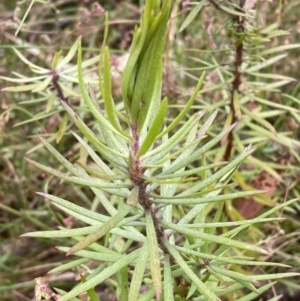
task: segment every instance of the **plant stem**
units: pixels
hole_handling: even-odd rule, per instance
[[[231,125],[236,122],[236,111],[234,102],[235,94],[240,94],[240,86],[241,82],[242,74],[240,70],[243,62],[243,55],[244,47],[243,40],[236,42],[235,56],[234,71],[234,79],[232,83],[231,97],[229,107],[230,105],[231,119]],[[237,26],[237,33],[238,33],[237,37],[240,38],[241,34],[243,34],[245,30],[244,25],[245,21],[245,17],[241,16],[234,16],[233,20]],[[225,152],[224,157],[225,161],[230,161],[230,158],[233,145],[233,131],[230,131],[227,138],[228,142]],[[240,0],[239,7],[235,10],[242,13],[244,12],[243,8],[246,0]]]
[[[164,226],[160,223],[160,219],[154,206],[153,205],[153,201],[151,200],[147,191],[147,187],[149,183],[143,178],[144,171],[141,165],[141,160],[136,156],[138,152],[140,144],[139,141],[139,136],[137,133],[137,126],[131,126],[132,135],[134,139],[131,150],[132,158],[132,165],[130,171],[129,169],[130,178],[136,187],[137,186],[139,189],[139,202],[146,212],[150,212],[153,221],[157,239],[159,246],[165,255],[172,257],[167,249],[163,243],[163,239],[165,239]]]

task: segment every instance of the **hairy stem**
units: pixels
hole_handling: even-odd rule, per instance
[[[135,186],[139,187],[139,202],[146,212],[150,212],[153,221],[157,239],[159,246],[163,252],[171,257],[171,256],[166,248],[163,243],[163,241],[165,238],[164,230],[164,226],[160,223],[160,219],[155,208],[147,190],[148,183],[143,177],[144,171],[141,165],[141,160],[135,156],[139,149],[139,135],[137,134],[137,130],[136,126],[131,126],[131,130],[134,141],[131,148],[132,160],[132,166],[129,171],[130,177]]]

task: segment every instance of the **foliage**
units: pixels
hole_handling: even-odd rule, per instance
[[[263,152],[255,152],[251,144],[264,151],[276,141],[270,155],[282,154],[282,150],[288,149],[298,163],[299,142],[288,133],[275,130],[273,119],[287,112],[297,120],[298,109],[291,106],[271,102],[267,99],[283,85],[293,81],[287,76],[257,72],[281,59],[284,55],[270,56],[274,53],[300,46],[288,45],[267,49],[264,45],[269,39],[287,33],[277,29],[275,25],[263,30],[253,26],[253,12],[228,2],[225,6],[208,1],[218,11],[228,17],[226,26],[227,44],[217,52],[211,51],[200,62],[200,71],[213,72],[218,79],[211,88],[203,72],[192,94],[180,112],[170,110],[167,97],[160,101],[163,90],[162,55],[164,48],[171,5],[170,1],[165,1],[161,8],[158,1],[147,1],[140,28],[136,28],[128,60],[122,78],[122,101],[116,101],[112,93],[110,51],[105,47],[106,33],[100,55],[82,62],[82,43],[78,39],[64,58],[59,51],[55,55],[50,68],[41,67],[31,62],[15,48],[16,55],[38,75],[26,78],[17,72],[17,78],[1,77],[23,85],[4,89],[13,92],[29,91],[39,94],[47,103],[46,111],[26,122],[35,122],[58,112],[64,112],[60,128],[55,136],[46,137],[40,136],[41,144],[31,150],[45,146],[68,173],[26,158],[33,164],[47,173],[73,184],[90,187],[95,196],[90,210],[71,202],[69,197],[64,198],[52,195],[49,191],[40,194],[61,210],[77,219],[76,227],[54,231],[28,233],[27,236],[59,238],[70,237],[77,243],[71,247],[58,247],[61,251],[81,257],[56,268],[51,272],[62,272],[72,267],[83,273],[86,264],[91,259],[102,262],[80,284],[68,293],[60,291],[62,301],[77,296],[108,280],[122,300],[150,300],[154,298],[168,300],[215,300],[219,297],[241,296],[243,287],[246,299],[251,300],[271,286],[267,285],[257,288],[258,281],[279,279],[285,276],[295,276],[295,273],[267,273],[263,275],[246,272],[246,266],[261,266],[279,269],[286,265],[253,260],[254,252],[267,254],[263,248],[239,241],[247,228],[261,222],[278,221],[282,219],[268,216],[287,206],[295,206],[297,198],[285,203],[275,201],[272,195],[262,195],[261,187],[252,188],[245,184],[249,176],[246,169],[251,163],[276,179],[281,179],[282,174],[273,163],[268,163]],[[232,207],[232,200],[249,197],[273,208],[246,222],[240,213]],[[48,142],[60,142],[72,126],[71,120],[82,134],[72,132],[81,150],[76,160],[68,160]],[[181,25],[182,32],[188,30],[201,10],[209,8],[208,3],[199,2]],[[213,111],[203,123],[205,112],[198,109],[212,109],[219,108],[219,113]],[[87,75],[98,60],[98,74]],[[211,105],[211,91],[222,97]],[[224,52],[227,63],[218,64],[219,54]],[[184,79],[197,77],[190,70],[186,70]],[[69,64],[78,51],[77,67]],[[212,127],[214,120],[221,117],[223,124]],[[226,222],[224,208],[231,219],[240,221]],[[81,105],[74,107],[70,102],[77,98]],[[96,122],[84,121],[90,113]],[[255,242],[260,235],[255,232],[250,236]],[[297,102],[297,98],[286,95],[287,99]],[[253,111],[248,105],[254,101],[256,105]],[[101,215],[94,210],[100,203]],[[237,171],[243,161],[246,168]],[[145,294],[139,294],[141,288],[148,290]],[[297,172],[297,166],[286,171]],[[232,187],[231,182],[237,183],[239,187]],[[277,110],[268,111],[268,106]],[[193,110],[199,111],[190,116]]]

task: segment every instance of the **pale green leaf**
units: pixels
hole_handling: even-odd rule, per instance
[[[164,258],[164,279],[163,286],[164,300],[173,301],[174,301],[174,294],[173,290],[174,286],[173,279],[171,273],[171,268],[170,259],[169,255],[165,255]]]
[[[78,75],[79,85],[82,96],[85,102],[89,108],[91,112],[98,121],[105,126],[114,133],[128,140],[129,139],[126,134],[121,131],[116,129],[111,123],[107,121],[97,109],[93,103],[93,102],[90,96],[86,87],[86,79],[84,79],[82,68],[83,68],[82,57],[82,52],[81,43],[79,43],[78,52],[78,71],[77,69]]]
[[[117,214],[113,216],[109,219],[95,231],[76,244],[68,251],[67,255],[70,255],[75,253],[87,247],[91,244],[98,240],[105,235],[113,228],[131,211],[132,207],[133,206],[124,205],[121,210],[119,210]]]
[[[259,216],[251,220],[253,221],[264,218],[273,214],[277,211],[278,211],[284,208],[285,207],[287,207],[297,201],[299,201],[299,198],[296,198],[289,201],[284,202],[270,209]],[[245,225],[242,225],[225,233],[225,236],[233,236],[242,231],[249,226]]]
[[[123,257],[119,260],[113,264],[104,269],[103,271],[91,278],[86,282],[78,285],[73,289],[69,292],[60,298],[60,301],[68,301],[72,298],[79,295],[80,294],[87,291],[87,290],[96,286],[110,277],[119,271],[125,266],[129,264],[139,256],[140,249],[134,251],[128,255]]]
[[[259,193],[264,193],[264,191],[260,191],[258,190],[256,191],[249,191],[239,192],[210,197],[203,197],[191,196],[191,197],[187,195],[187,196],[183,197],[179,196],[175,196],[167,198],[167,197],[161,198],[163,197],[157,196],[155,197],[154,202],[158,204],[163,204],[182,205],[186,206],[190,205],[193,206],[197,204],[202,204],[207,203],[218,202],[240,198],[255,195]]]
[[[56,136],[56,143],[59,143],[63,137],[66,131],[68,122],[69,120],[69,116],[66,112],[63,116],[63,118],[60,124],[59,129]]]
[[[27,65],[30,66],[31,69],[37,71],[36,73],[46,74],[49,73],[49,70],[36,65],[31,62],[16,49],[17,48],[12,47],[12,48],[17,55],[21,60],[22,61]]]
[[[278,266],[286,268],[289,268],[290,266],[283,264],[281,264],[269,262],[253,260],[255,258],[247,258],[249,259],[241,258],[231,258],[227,256],[221,255],[208,254],[203,252],[194,251],[192,248],[190,249],[186,247],[182,247],[176,246],[176,249],[182,253],[192,255],[198,258],[203,259],[208,259],[212,261],[213,262],[217,261],[216,262],[224,264],[228,264],[243,265],[248,266],[246,265],[255,266]]]
[[[2,76],[0,76],[0,79],[2,79],[6,81],[18,83],[22,83],[33,82],[39,81],[43,79],[45,79],[46,76],[44,75],[42,76],[35,77],[23,78],[25,77],[19,78],[13,78]],[[17,75],[19,74],[17,73],[13,73]],[[37,85],[37,84],[38,83],[34,84]]]
[[[185,28],[189,26],[189,25],[195,18],[199,12],[200,12],[204,5],[204,2],[201,2],[193,8],[190,12],[187,17],[184,21],[179,30],[179,32],[180,32],[185,29]]]
[[[147,244],[149,255],[150,267],[152,279],[153,284],[157,300],[160,300],[161,295],[162,291],[162,279],[161,274],[160,261],[159,248],[157,238],[157,233],[155,229],[152,217],[149,211],[146,214],[146,222],[147,240]]]
[[[190,279],[191,279],[192,282],[196,284],[198,290],[207,300],[208,301],[220,301],[220,299],[203,283],[193,271],[191,268],[181,256],[175,248],[174,246],[169,243],[169,242],[165,241],[165,245],[168,250],[175,260],[176,262]]]
[[[142,248],[138,259],[133,273],[130,286],[128,299],[131,301],[137,301],[138,299],[139,293],[143,279],[147,261],[148,261],[148,255],[149,257],[147,242],[145,242]]]
[[[261,56],[268,55],[274,53],[283,51],[293,49],[300,48],[300,44],[285,44],[287,45],[282,45],[265,50],[261,52],[260,53]]]
[[[172,164],[171,166],[161,173],[163,175],[173,173],[181,168],[186,166],[191,163],[213,147],[216,144],[233,129],[236,125],[236,123],[234,123],[219,134],[210,141],[203,146],[192,154],[186,158],[175,164]]]
[[[198,231],[192,230],[185,227],[182,224],[178,225],[173,224],[168,222],[162,221],[163,224],[168,228],[174,230],[179,233],[185,234],[185,235],[201,239],[205,241],[213,242],[221,245],[225,245],[231,247],[246,250],[257,252],[263,254],[268,254],[268,252],[261,248],[254,245],[252,245],[223,237],[214,235],[212,235]]]
[[[38,88],[39,82],[38,84],[34,83],[36,84],[22,85],[21,85],[13,87],[7,87],[2,89],[2,91],[15,92],[22,92],[31,91],[35,89],[37,86]]]
[[[57,66],[59,58],[60,59],[62,52],[62,50],[61,50],[57,52],[56,51],[54,57],[52,61],[51,66],[52,70],[54,70]]]
[[[81,38],[79,38],[72,46],[69,51],[67,55],[57,64],[57,67],[58,69],[69,63],[74,56],[78,48],[79,43]]]
[[[102,143],[80,118],[65,102],[61,102],[67,111],[78,128],[80,129],[83,134],[90,142],[102,155],[104,157],[110,162],[114,164],[120,169],[125,172],[127,171],[127,165],[124,159],[124,158],[128,159],[126,155],[122,154],[115,150],[108,147]]]
[[[202,116],[204,115],[204,112],[200,112],[195,114],[171,137],[165,142],[160,145],[154,149],[145,154],[143,158],[145,160],[145,164],[151,164],[158,161],[158,160],[162,158],[170,152],[181,140],[186,139],[186,137],[193,127],[197,126],[197,124]]]
[[[71,269],[76,268],[80,266],[85,264],[90,261],[89,259],[85,258],[81,258],[79,259],[73,260],[69,262],[62,264],[58,264],[60,265],[53,269],[52,268],[49,272],[48,270],[48,274],[55,273],[60,273],[64,271],[70,270]]]
[[[76,255],[76,256],[88,259],[93,260],[105,262],[116,262],[122,258],[124,256],[121,254],[109,254],[97,252],[82,250],[81,251],[75,252],[74,255]],[[57,249],[68,254],[69,254],[70,250],[70,248],[68,247],[57,247]]]

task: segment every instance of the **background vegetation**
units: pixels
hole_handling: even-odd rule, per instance
[[[48,270],[60,265],[64,256],[53,247],[53,240],[41,239],[18,238],[22,233],[55,228],[63,222],[68,227],[72,227],[73,220],[52,209],[36,191],[46,190],[67,199],[76,199],[76,203],[91,207],[91,192],[87,189],[61,182],[28,164],[22,159],[29,150],[32,159],[49,166],[58,164],[41,146],[35,134],[39,133],[57,143],[57,148],[67,159],[74,160],[78,158],[79,145],[68,132],[70,125],[62,109],[54,99],[42,93],[13,93],[1,91],[0,142],[0,165],[1,171],[0,188],[1,232],[0,259],[1,277],[0,289],[2,300],[31,300],[34,286],[33,279],[46,274]],[[0,74],[13,77],[12,72],[27,76],[32,76],[31,70],[21,61],[13,50],[12,45],[31,62],[48,68],[56,51],[62,49],[66,52],[78,37],[82,36],[85,59],[97,56],[103,39],[104,17],[103,10],[110,11],[110,32],[107,43],[114,52],[111,59],[114,66],[114,96],[120,99],[120,77],[131,41],[134,26],[139,22],[141,2],[137,1],[109,1],[97,5],[91,1],[58,1],[40,1],[34,3],[18,35],[14,35],[29,5],[29,1],[5,1],[0,5],[1,17]],[[287,55],[265,69],[264,73],[287,76],[283,77],[266,78],[261,82],[259,98],[268,99],[273,104],[261,102],[254,98],[244,99],[240,114],[250,119],[256,127],[247,124],[239,129],[244,145],[251,142],[258,148],[253,160],[242,166],[242,172],[236,175],[236,182],[242,189],[249,185],[256,189],[264,189],[270,191],[265,199],[228,201],[225,208],[228,218],[234,220],[254,217],[265,208],[300,196],[299,147],[300,134],[299,65],[299,48],[283,49]],[[216,109],[220,110],[217,121],[208,134],[212,137],[231,122],[230,92],[233,86],[225,69],[234,65],[237,42],[235,32],[226,21],[230,19],[221,9],[209,7],[204,8],[186,28],[181,28],[194,6],[190,1],[177,1],[172,12],[173,21],[170,25],[164,73],[164,93],[173,105],[174,113],[181,108],[192,91],[201,72],[206,69],[206,75],[204,88],[191,110],[195,111],[205,109],[210,113]],[[270,251],[270,260],[293,265],[293,271],[299,271],[299,220],[300,208],[299,203],[295,203],[280,214],[288,220],[280,223],[253,227],[248,241],[259,242]],[[289,30],[289,35],[276,34],[266,37],[266,47],[270,49],[278,46],[295,44],[299,39],[299,22],[297,12],[300,8],[300,1],[283,1],[247,1],[247,5],[255,10],[255,28],[251,33],[257,33],[256,28],[263,30],[274,24],[279,25],[269,30]],[[300,292],[299,279],[281,280],[265,299],[283,293],[286,299],[294,297]],[[47,278],[51,284],[68,290],[76,280],[73,273],[65,273],[58,276],[51,276]],[[219,145],[213,152],[218,158],[228,160],[241,149],[234,139],[232,150],[225,159],[227,146]],[[69,95],[69,103],[81,111],[88,122],[93,122],[90,115],[86,116],[79,98]],[[108,285],[103,285],[102,300],[114,300],[115,295]],[[249,83],[260,82],[259,76],[254,72],[248,75]],[[1,88],[16,85],[0,79]],[[247,87],[246,83],[239,91],[242,96]]]

